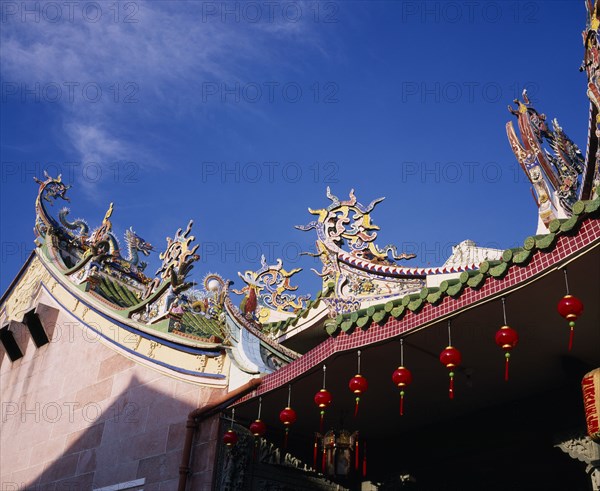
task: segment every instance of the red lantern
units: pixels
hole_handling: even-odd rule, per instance
[[[284,447],[285,449],[287,446],[289,428],[292,424],[296,422],[297,418],[296,412],[292,408],[288,406],[281,411],[279,417],[280,421],[284,424],[285,428]]]
[[[324,420],[325,410],[332,402],[332,396],[330,392],[324,388],[317,392],[314,397],[314,401],[318,408],[321,409],[320,414],[320,432],[323,433],[323,424]]]
[[[356,417],[358,412],[358,408],[360,400],[360,395],[364,393],[368,388],[368,384],[367,379],[360,374],[356,374],[355,376],[350,379],[349,385],[349,389],[356,395],[355,402],[355,409],[354,416]]]
[[[249,429],[255,438],[254,439],[254,446],[252,458],[253,463],[256,460],[257,446],[258,448],[259,438],[263,437],[266,432],[266,425],[261,419],[262,397],[259,397],[259,402],[257,418],[255,421],[250,424]]]
[[[505,381],[508,381],[509,375],[509,367],[510,351],[517,345],[518,341],[518,335],[516,331],[510,327],[505,325],[498,330],[495,335],[495,341],[498,346],[505,351]]]
[[[228,447],[233,447],[238,441],[238,436],[236,432],[232,429],[229,429],[223,436],[223,443]]]
[[[332,402],[332,396],[330,392],[326,390],[326,365],[323,365],[323,386],[321,390],[315,394],[314,399],[315,403],[320,410],[320,432],[323,433],[323,426],[324,420],[325,410]]]
[[[394,384],[400,388],[400,414],[402,417],[403,412],[404,388],[411,384],[412,380],[412,376],[411,372],[406,367],[400,366],[393,372],[392,376],[392,380]]]
[[[572,348],[574,333],[575,321],[583,312],[584,307],[582,302],[577,297],[568,294],[559,301],[557,308],[560,315],[569,321],[570,332],[569,343],[569,352]]]
[[[349,380],[349,389],[356,395],[355,402],[355,407],[354,416],[356,417],[358,413],[358,409],[360,400],[360,395],[365,392],[368,388],[368,384],[367,379],[360,374],[360,362],[361,352],[360,349],[357,353],[357,374]]]
[[[250,424],[249,429],[252,434],[256,437],[263,437],[266,432],[266,425],[262,420],[258,419],[256,420]]]
[[[296,422],[297,418],[296,412],[290,407],[285,407],[280,413],[279,417],[281,422],[287,427],[291,425]]]
[[[330,405],[332,401],[332,397],[330,392],[325,389],[321,389],[320,391],[316,393],[314,397],[314,401],[317,406],[322,409],[326,408]]]
[[[454,373],[453,369],[459,366],[462,361],[460,351],[452,346],[447,346],[441,353],[439,358],[441,363],[447,368],[449,369],[449,376],[450,380],[449,389],[449,398],[452,399],[454,398]]]

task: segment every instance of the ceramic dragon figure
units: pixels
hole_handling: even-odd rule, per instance
[[[165,308],[168,309],[175,298],[179,297],[182,293],[193,286],[193,282],[187,281],[187,277],[193,268],[194,264],[200,257],[196,252],[199,246],[198,244],[191,246],[191,243],[196,239],[191,233],[193,222],[191,219],[184,232],[181,228],[177,230],[173,238],[167,237],[167,247],[165,251],[160,253],[159,257],[162,261],[161,267],[156,271],[154,280],[148,284],[143,298],[148,298],[163,282],[170,281],[169,291],[165,303]]]
[[[267,322],[271,316],[269,311],[286,312],[296,312],[304,307],[306,301],[310,299],[310,295],[299,296],[289,293],[299,288],[290,284],[290,278],[301,270],[301,268],[286,271],[283,267],[282,260],[278,259],[276,265],[269,265],[264,255],[261,255],[261,268],[256,271],[248,271],[238,274],[246,286],[240,290],[231,290],[237,294],[245,294],[240,309],[247,318],[253,318],[258,307],[258,317],[261,322]]]
[[[143,283],[151,281],[142,273],[147,264],[140,260],[140,255],[148,256],[153,249],[152,245],[136,234],[131,227],[125,233],[125,242],[127,246],[127,255],[123,256],[117,239],[112,230],[112,224],[110,220],[114,207],[112,202],[105,215],[101,225],[91,232],[87,223],[81,219],[69,221],[68,216],[70,212],[69,208],[63,207],[58,214],[58,219],[54,218],[46,207],[47,203],[51,205],[57,198],[70,201],[66,194],[71,187],[62,182],[61,176],[54,178],[44,172],[46,180],[34,179],[40,186],[36,200],[36,219],[35,232],[38,238],[38,242],[49,234],[60,239],[71,252],[73,257],[84,259],[91,256],[89,263],[99,269],[105,263]]]
[[[106,213],[101,225],[94,230],[88,238],[84,237],[82,241],[83,246],[87,248],[86,253],[92,255],[93,259],[92,262],[96,264],[100,264],[104,263],[124,273],[131,275],[143,283],[148,283],[151,281],[142,273],[148,264],[140,260],[140,253],[147,257],[153,249],[153,246],[133,231],[132,227],[126,230],[125,235],[125,241],[127,248],[127,257],[123,256],[121,252],[119,242],[114,234],[112,230],[112,223],[110,219],[114,209],[113,203],[110,203],[109,209]]]
[[[581,185],[580,177],[584,168],[584,157],[575,143],[566,135],[555,118],[552,123],[552,129],[548,126],[545,115],[539,113],[533,108],[526,91],[523,91],[523,101],[515,100],[516,108],[509,106],[509,111],[516,116],[521,138],[517,137],[512,121],[506,124],[507,136],[512,149],[520,165],[528,177],[532,184],[539,213],[540,220],[545,228],[554,218],[564,218],[570,216],[573,204],[581,197]],[[551,152],[545,148],[544,143],[550,148]]]
[[[414,258],[415,254],[399,253],[394,245],[387,245],[381,249],[375,242],[379,228],[371,221],[371,212],[384,198],[376,199],[366,206],[358,202],[353,189],[349,194],[349,199],[342,201],[327,188],[327,196],[332,202],[327,208],[315,210],[309,208],[310,213],[319,217],[305,226],[295,226],[302,231],[315,230],[317,234],[317,254],[305,253],[321,259],[323,267],[321,272],[314,270],[323,280],[324,288],[331,282],[335,285],[337,296],[348,298],[353,297],[368,297],[392,295],[418,286],[406,269],[396,265],[396,261]]]
[[[600,0],[586,0],[586,4],[588,15],[586,29],[582,32],[585,51],[581,71],[585,71],[588,80],[587,89],[587,94],[590,101],[590,122],[588,138],[588,153],[586,157],[586,164],[582,181],[582,199],[594,199],[600,195],[600,147],[598,143],[600,139],[600,35],[599,31],[600,23]]]
[[[89,234],[89,227],[86,221],[80,218],[78,218],[72,221],[67,220],[71,210],[67,207],[63,207],[59,212],[58,216],[59,220],[63,227],[79,238],[81,243],[85,242]]]
[[[389,255],[393,261],[414,258],[414,255],[404,253],[398,254],[396,247],[392,245],[387,245],[381,249],[375,244],[379,227],[371,222],[370,214],[378,203],[385,199],[379,198],[373,201],[367,207],[358,202],[353,189],[349,192],[349,200],[343,201],[331,193],[330,188],[327,187],[326,195],[332,202],[327,208],[317,210],[309,209],[310,213],[319,217],[316,221],[311,222],[305,226],[296,226],[296,228],[305,231],[313,229],[317,230],[318,240],[324,244],[334,249],[341,249],[345,246],[349,248],[351,255],[374,262],[391,263]]]
[[[61,174],[57,178],[53,178],[44,171],[45,180],[43,181],[34,176],[34,181],[40,185],[35,205],[36,211],[36,220],[34,230],[37,237],[44,238],[48,234],[58,234],[61,230],[60,224],[48,211],[46,207],[46,203],[52,206],[54,201],[59,198],[66,201],[71,201],[66,195],[71,186],[63,183]]]

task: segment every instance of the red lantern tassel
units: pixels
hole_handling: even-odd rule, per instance
[[[449,394],[449,398],[452,399],[454,399],[454,376],[453,372],[450,372]]]
[[[326,450],[324,446],[322,456],[322,473],[325,474],[326,468]]]
[[[315,435],[314,449],[313,452],[313,467],[315,470],[316,472],[317,468],[317,462],[318,442],[318,435]]]
[[[401,391],[400,396],[400,416],[403,416],[404,412],[404,391]]]
[[[362,474],[363,478],[366,477],[367,470],[367,466],[366,447],[366,442],[364,442],[363,447],[363,457]]]
[[[504,378],[506,382],[507,381],[509,380],[509,367],[510,353],[507,352],[505,355],[505,374]]]
[[[285,450],[287,448],[288,438],[289,429],[290,428],[286,427],[285,430],[284,438],[283,447]]]
[[[357,437],[355,444],[355,468],[358,472],[359,466],[359,444],[358,439]]]
[[[325,412],[323,409],[320,414],[320,431],[321,435],[323,433],[324,417]]]
[[[357,417],[359,405],[360,397],[356,397],[355,408],[354,413],[354,417]]]
[[[574,321],[570,326],[570,330],[569,343],[568,350],[571,351],[573,343],[574,335]]]

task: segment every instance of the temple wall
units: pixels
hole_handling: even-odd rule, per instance
[[[0,344],[0,391],[2,407],[0,441],[0,490],[45,489],[93,490],[130,481],[142,480],[144,491],[172,490],[177,488],[187,414],[223,393],[224,388],[198,385],[176,379],[137,363],[93,335],[58,306],[43,288],[36,293],[35,308],[51,342],[37,348],[25,324],[13,321],[8,324],[24,357],[12,362],[4,348]],[[203,423],[194,439],[192,489],[210,489],[218,429],[218,417]],[[137,486],[122,489],[142,489]]]

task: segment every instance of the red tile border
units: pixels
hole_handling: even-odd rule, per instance
[[[295,361],[273,373],[263,377],[261,384],[255,392],[239,400],[238,404],[276,389],[291,382],[295,378],[320,365],[333,354],[356,349],[390,339],[458,311],[470,305],[509,289],[522,282],[527,281],[554,267],[570,255],[583,249],[600,240],[600,219],[588,219],[583,221],[576,235],[560,235],[552,251],[536,251],[527,266],[511,265],[507,274],[501,279],[489,278],[480,289],[476,290],[467,287],[458,298],[445,297],[439,305],[426,304],[419,313],[407,312],[402,319],[398,320],[391,317],[384,326],[365,330],[357,329],[351,334],[342,333],[335,337],[331,337]]]

